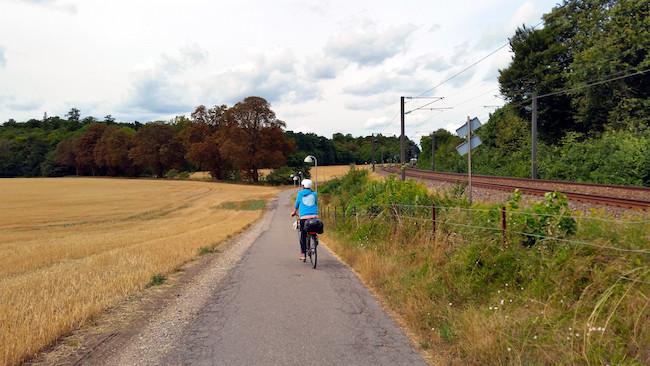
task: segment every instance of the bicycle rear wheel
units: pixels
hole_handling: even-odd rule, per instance
[[[315,235],[310,235],[310,240],[309,238],[310,243],[309,248],[310,246],[310,259],[312,266],[313,269],[315,269],[317,265],[317,243],[318,245],[317,239]]]

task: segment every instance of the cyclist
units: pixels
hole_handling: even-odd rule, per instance
[[[307,233],[305,230],[305,222],[310,219],[318,218],[317,192],[312,191],[312,181],[308,179],[304,179],[301,183],[303,189],[299,191],[296,200],[291,216],[299,215],[300,241],[300,245],[301,255],[299,259],[305,261],[306,247]]]

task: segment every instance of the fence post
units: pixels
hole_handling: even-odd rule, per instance
[[[436,207],[434,202],[432,205],[432,234],[435,241],[436,231]]]
[[[506,234],[507,230],[506,211],[506,207],[502,205],[501,210],[501,225],[502,237],[502,241],[504,245],[507,243],[507,238]]]

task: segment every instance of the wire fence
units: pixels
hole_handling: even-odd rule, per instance
[[[323,215],[336,225],[354,220],[357,226],[367,222],[382,221],[377,223],[390,226],[403,226],[408,222],[417,224],[420,231],[428,231],[433,241],[441,234],[458,234],[474,240],[477,236],[499,240],[505,245],[517,242],[527,243],[531,246],[537,243],[547,243],[551,242],[569,245],[595,248],[623,254],[633,254],[650,255],[650,220],[629,220],[601,218],[567,214],[558,214],[538,213],[508,208],[504,206],[492,208],[475,208],[455,206],[406,204],[378,204],[361,208],[352,205],[346,206],[324,206]],[[564,232],[558,230],[561,220],[574,220],[577,229],[573,232]],[[532,219],[533,223],[543,221],[548,225],[530,225]]]

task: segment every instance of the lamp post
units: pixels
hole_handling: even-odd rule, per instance
[[[315,177],[314,182],[315,188],[315,192],[318,193],[317,173],[318,164],[317,163],[317,159],[316,157],[312,155],[308,155],[304,160],[305,163],[314,163],[315,167]]]

